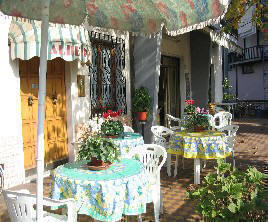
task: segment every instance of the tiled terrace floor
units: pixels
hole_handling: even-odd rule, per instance
[[[161,217],[161,222],[168,222],[201,221],[201,219],[194,211],[194,204],[191,202],[184,199],[186,187],[193,183],[193,159],[185,159],[185,171],[179,164],[178,174],[176,178],[166,176],[166,168],[163,168],[161,175],[162,190],[163,194],[164,208],[164,213]],[[235,147],[236,165],[239,168],[244,169],[249,165],[254,165],[261,169],[268,164],[268,119],[241,119],[234,122],[240,126],[238,133]],[[9,222],[7,210],[2,196],[0,196],[0,222]],[[153,205],[148,203],[147,212],[143,217],[145,222],[154,221],[153,216]],[[214,171],[213,165],[216,164],[214,160],[208,161],[206,169],[201,172],[201,179],[209,172]],[[13,188],[16,189],[28,189],[34,193],[35,191],[35,182],[30,183]],[[46,178],[44,181],[45,191],[45,195],[48,196],[50,189],[50,178]],[[78,222],[92,221],[88,216],[79,215]],[[129,217],[128,219],[132,221],[136,221],[136,217]]]

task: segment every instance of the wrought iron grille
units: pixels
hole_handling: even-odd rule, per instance
[[[90,69],[90,78],[91,100],[91,115],[93,116],[98,115],[110,109],[114,111],[121,109],[125,113],[127,112],[126,97],[126,80],[123,74],[123,70],[125,67],[125,43],[123,39],[100,33],[95,32],[91,32],[90,35],[92,46],[92,63]]]

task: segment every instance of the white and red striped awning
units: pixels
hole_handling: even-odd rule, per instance
[[[89,38],[88,31],[81,26],[68,25],[54,24],[51,23],[49,27],[48,34],[48,55],[47,60],[51,60],[57,57],[60,57],[66,61],[73,61],[77,59],[85,63],[91,59],[91,50]],[[35,56],[40,57],[41,39],[41,22],[37,21],[24,22],[20,21],[12,21],[9,31],[9,36],[11,59],[13,60],[18,58],[24,60],[30,59]]]

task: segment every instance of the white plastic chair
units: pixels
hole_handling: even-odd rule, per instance
[[[123,125],[125,126],[123,126],[124,128],[124,132],[129,132],[134,133],[133,127],[132,129],[130,126]]]
[[[220,112],[216,113],[213,117],[212,122],[211,120],[212,128],[213,130],[217,130],[228,125],[231,125],[232,115],[231,113],[227,112]]]
[[[233,167],[235,167],[234,150],[234,146],[236,134],[237,130],[238,132],[239,126],[237,125],[228,125],[224,127],[219,129],[219,131],[224,132],[226,132],[227,136],[226,135],[226,140],[228,147],[232,149],[232,159]]]
[[[4,199],[5,199],[10,217],[12,222],[31,222],[36,221],[36,212],[34,206],[36,203],[36,196],[28,193],[27,190],[21,191],[13,191],[3,190]],[[75,209],[75,204],[74,199],[59,200],[55,200],[48,198],[44,198],[43,201],[44,206],[57,207],[64,206],[62,205],[67,205],[68,210],[67,212],[68,216],[55,214],[43,211],[43,222],[58,222],[62,221],[71,222],[77,222],[77,213]]]
[[[150,183],[152,188],[152,195],[154,207],[155,222],[159,222],[159,213],[160,209],[163,214],[163,210],[162,197],[160,183],[160,171],[165,162],[167,157],[167,153],[164,147],[161,146],[156,144],[143,144],[145,145],[138,146],[131,150],[130,155],[130,157],[133,157],[138,158],[143,163],[146,170],[148,174]],[[141,218],[139,214],[139,221],[141,221]]]
[[[180,131],[182,130],[181,123],[181,119],[179,118],[177,118],[169,114],[166,114],[166,115],[168,122],[168,126],[171,130],[176,131]],[[172,122],[178,123],[177,124],[176,126],[172,126]]]
[[[169,137],[173,136],[174,133],[175,132],[170,129],[166,127],[162,126],[153,126],[152,125],[151,130],[153,134],[153,143],[162,146],[166,149],[168,148],[169,142],[166,141],[166,137],[165,139],[164,136],[169,136]],[[167,153],[167,172],[168,176],[171,176],[171,154]],[[174,176],[174,178],[177,174],[177,168],[175,165]],[[177,163],[177,154],[176,157],[176,162],[174,163]]]

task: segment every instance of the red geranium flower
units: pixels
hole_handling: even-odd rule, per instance
[[[111,110],[106,111],[109,113],[107,114],[110,114],[114,112]]]
[[[194,100],[185,100],[185,102],[189,105],[193,105],[194,104]]]
[[[109,117],[110,114],[106,112],[103,113],[103,118],[105,118],[105,119]]]
[[[118,115],[118,113],[117,112],[114,112],[110,113],[110,116],[113,117],[117,117]]]

